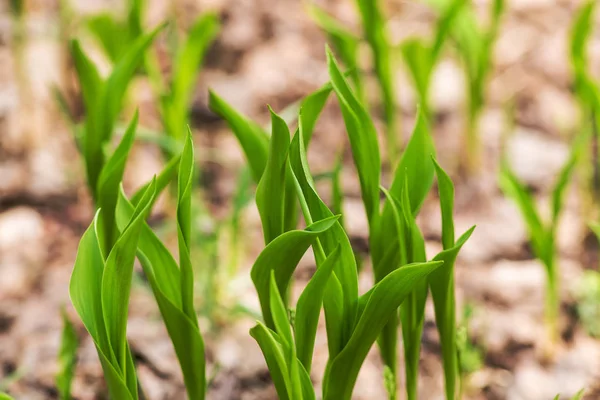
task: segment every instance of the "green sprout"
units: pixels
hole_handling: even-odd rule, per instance
[[[424,39],[415,37],[408,39],[401,44],[400,48],[403,58],[413,82],[423,113],[429,118],[430,114],[429,91],[434,70],[442,54],[443,47],[450,34],[455,21],[467,1],[465,0],[451,0],[442,10],[434,30],[435,34],[433,40],[429,42]]]
[[[400,145],[397,138],[402,136],[399,130],[401,126],[398,120],[396,106],[396,92],[393,68],[391,46],[387,31],[385,18],[380,0],[355,0],[361,17],[363,31],[362,36],[371,50],[375,75],[379,86],[386,125],[386,137],[389,161],[392,166],[398,158],[400,151]],[[358,57],[358,50],[361,39],[350,32],[339,22],[315,5],[311,5],[310,12],[316,22],[326,33],[333,47],[347,68],[353,70],[350,75],[356,89],[358,97],[362,102],[366,101],[363,87],[364,85],[363,78],[359,70]]]
[[[551,213],[548,221],[544,222],[538,210],[533,196],[512,171],[506,159],[502,161],[499,183],[500,187],[507,197],[511,198],[517,205],[525,222],[533,252],[543,265],[546,273],[546,301],[545,312],[550,341],[552,344],[556,343],[559,337],[558,317],[560,311],[559,278],[559,269],[557,261],[556,231],[558,227],[559,219],[564,203],[565,192],[569,184],[586,137],[582,136],[572,145],[571,154],[560,172],[552,190],[551,203]]]
[[[61,311],[63,322],[63,329],[61,339],[61,344],[58,357],[59,371],[56,377],[56,384],[59,394],[59,398],[62,400],[71,400],[71,386],[75,370],[76,362],[76,355],[79,343],[76,331],[71,321],[70,321],[64,308]]]

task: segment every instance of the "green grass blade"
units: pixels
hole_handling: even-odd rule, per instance
[[[169,184],[177,176],[181,157],[182,156],[178,155],[172,158],[165,166],[161,172],[156,176],[156,188],[157,194],[161,193]],[[151,182],[149,182],[137,190],[131,198],[131,202],[133,205],[137,205],[141,199]]]
[[[340,261],[341,247],[339,246],[328,256],[326,260],[317,270],[303,291],[298,300],[296,307],[296,315],[295,340],[298,358],[308,373],[310,373],[311,369],[314,346],[319,316],[324,297],[334,266]]]
[[[209,90],[209,106],[211,110],[226,120],[227,123],[235,135],[242,148],[252,172],[253,178],[257,184],[260,180],[266,166],[269,152],[269,141],[268,137],[262,128],[257,124],[243,116],[221,98],[213,92]]]
[[[379,188],[381,163],[377,135],[373,122],[362,104],[353,92],[344,76],[341,72],[331,51],[327,48],[327,56],[329,72],[332,84],[340,105],[352,149],[353,156],[358,171],[362,197],[370,226],[376,223],[379,212]]]
[[[56,377],[56,384],[58,391],[60,400],[71,400],[71,386],[75,370],[77,358],[77,351],[79,344],[77,333],[64,308],[61,309],[61,314],[63,322],[63,328],[61,338],[61,343],[58,356],[59,371]]]
[[[284,232],[285,228],[284,216],[286,203],[286,195],[285,195],[288,152],[290,140],[290,134],[286,122],[271,110],[272,134],[268,159],[266,167],[256,190],[256,202],[261,218],[265,243],[268,244],[273,240]]]
[[[424,279],[430,273],[443,264],[442,262],[430,262],[420,264],[408,265],[398,269],[390,274],[376,285],[370,294],[369,299],[353,333],[351,338],[340,354],[333,360],[324,384],[324,400],[341,400],[350,399],[359,370],[369,350],[375,341],[381,330],[406,297],[411,293],[415,285]]]
[[[579,155],[583,147],[582,144],[587,143],[587,135],[581,135],[572,146],[571,153],[566,163],[559,172],[559,175],[552,192],[552,220],[555,224],[562,209],[565,193],[578,161]]]
[[[426,44],[420,38],[412,38],[403,42],[400,48],[403,60],[407,67],[412,79],[419,97],[419,102],[425,114],[429,116],[429,104],[428,100],[429,94],[429,87],[433,70],[433,62],[430,51]]]
[[[0,400],[14,400],[14,398],[9,395],[5,393],[0,393]]]
[[[440,56],[442,48],[450,33],[450,31],[456,18],[467,2],[467,0],[452,0],[447,7],[442,13],[437,23],[435,37],[431,49],[431,57],[430,59],[432,63],[436,63]]]
[[[587,70],[587,45],[591,37],[591,33],[593,28],[593,17],[596,6],[596,1],[587,1],[578,11],[575,17],[575,21],[573,25],[573,29],[571,33],[570,50],[571,59],[577,72]]]
[[[267,245],[255,261],[251,271],[251,277],[257,291],[261,306],[263,317],[267,326],[275,327],[269,305],[269,282],[271,270],[275,270],[277,285],[280,292],[286,296],[289,282],[298,263],[310,245],[312,245],[317,238],[334,225],[338,217],[330,217],[330,218],[316,222],[308,227],[304,230],[296,230],[287,232],[279,236]]]

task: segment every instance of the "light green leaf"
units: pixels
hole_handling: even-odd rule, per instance
[[[375,225],[379,212],[379,193],[380,171],[381,166],[377,135],[373,122],[362,104],[353,92],[344,76],[341,72],[331,51],[327,48],[327,56],[329,72],[333,87],[339,101],[350,142],[355,163],[358,171],[362,197],[370,226]]]
[[[329,280],[335,265],[340,261],[341,247],[338,245],[325,261],[317,270],[303,291],[298,300],[296,307],[296,321],[295,334],[297,353],[298,358],[301,362],[308,373],[310,373],[311,369],[314,346],[319,316]]]
[[[77,351],[79,343],[76,331],[72,323],[69,319],[63,306],[61,309],[61,314],[63,322],[63,328],[61,338],[61,342],[58,357],[59,372],[57,373],[56,380],[56,384],[58,391],[60,400],[71,400],[71,386],[75,370],[77,358]]]
[[[271,377],[276,389],[279,400],[292,400],[290,389],[291,385],[289,379],[289,373],[288,366],[285,360],[284,352],[281,345],[276,338],[276,333],[272,331],[261,323],[257,321],[257,325],[250,330],[250,334],[258,343],[265,358]]]
[[[253,178],[257,184],[260,180],[266,165],[269,152],[269,141],[268,137],[262,128],[239,113],[222,99],[213,92],[209,90],[209,106],[211,110],[220,116],[225,119],[230,128],[236,136],[243,150],[252,171]]]

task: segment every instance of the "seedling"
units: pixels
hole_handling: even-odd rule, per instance
[[[329,353],[329,361],[323,383],[323,399],[349,399],[359,370],[369,349],[378,337],[382,356],[389,372],[387,382],[391,398],[396,398],[398,308],[400,304],[407,373],[407,392],[411,399],[416,398],[419,348],[428,286],[432,289],[438,324],[441,333],[445,368],[448,372],[447,384],[453,397],[457,378],[454,309],[453,266],[456,255],[471,233],[472,228],[455,243],[452,221],[452,184],[441,168],[437,167],[443,213],[444,251],[427,264],[423,239],[414,219],[433,182],[436,167],[431,158],[435,150],[422,115],[396,171],[390,191],[380,188],[381,165],[375,128],[369,115],[340,70],[330,50],[327,54],[332,87],[340,103],[359,177],[362,196],[370,229],[370,239],[376,286],[359,298],[356,262],[347,236],[338,220],[316,193],[305,153],[318,114],[313,107],[301,108],[297,130],[291,141],[289,130],[281,118],[272,112],[272,138],[268,138],[258,126],[237,113],[215,94],[211,94],[211,108],[225,117],[238,139],[259,182],[257,200],[267,246],[253,267],[252,277],[258,292],[265,323],[254,328],[252,332],[263,350],[280,398],[291,398],[301,391],[306,398],[313,398],[302,370],[294,365],[294,353],[306,371],[310,372],[310,357],[301,355],[311,352],[317,316],[304,322],[299,301],[292,330],[296,348],[291,345],[290,332],[278,319],[283,320],[281,308],[271,301],[270,270],[275,268],[275,282],[285,311],[289,303],[287,293],[292,273],[300,257],[312,243],[317,264],[317,273],[313,279],[325,279],[319,272],[332,267],[330,279],[325,285],[326,295],[302,295],[300,299],[313,297],[316,301],[310,309],[318,309],[322,297],[325,313]],[[304,231],[297,231],[294,226],[286,227],[290,217],[288,182],[291,182],[307,226]],[[381,190],[387,199],[381,212],[379,203]],[[311,338],[306,344],[299,336]],[[311,279],[305,291],[314,285]],[[313,96],[304,101],[310,104]],[[424,277],[435,270],[428,279]]]
[[[71,400],[71,385],[75,370],[77,349],[79,344],[77,334],[73,325],[63,308],[61,311],[63,322],[63,328],[61,340],[61,344],[58,357],[59,371],[56,377],[56,384],[59,395],[59,399],[64,400]]]
[[[456,44],[466,69],[468,103],[467,114],[467,126],[466,135],[464,139],[467,159],[466,164],[468,171],[475,172],[479,164],[480,150],[480,141],[477,131],[479,117],[485,104],[485,91],[488,78],[492,65],[491,59],[494,45],[499,31],[501,19],[505,8],[505,0],[494,0],[491,6],[491,19],[489,27],[483,28],[478,22],[473,7],[463,7],[458,13],[451,24],[450,33]],[[429,0],[439,9],[449,6],[451,2],[450,0]]]
[[[430,113],[429,93],[432,76],[436,66],[442,54],[443,47],[450,34],[456,18],[460,13],[467,0],[451,0],[442,11],[434,30],[435,34],[433,40],[429,42],[421,38],[411,38],[402,43],[400,47],[403,58],[414,84],[418,98],[418,102],[422,108],[422,112],[429,117]]]
[[[573,146],[568,160],[562,168],[552,191],[550,219],[545,223],[541,217],[532,195],[511,170],[506,159],[502,163],[499,182],[501,190],[516,203],[526,224],[532,249],[535,256],[544,265],[547,280],[546,289],[546,319],[551,343],[556,343],[559,337],[558,319],[560,308],[559,283],[559,271],[557,263],[557,249],[555,240],[560,216],[564,203],[564,196],[572,175],[585,138],[583,135]]]
[[[397,138],[403,135],[398,131],[401,127],[397,117],[396,102],[396,89],[394,83],[394,76],[390,42],[388,36],[384,15],[380,0],[356,0],[362,23],[362,37],[367,43],[372,53],[374,69],[381,95],[386,125],[386,137],[389,161],[392,166],[398,158],[400,147]],[[359,100],[365,101],[361,74],[358,70],[358,50],[361,39],[345,29],[342,24],[314,5],[311,5],[311,13],[314,19],[327,34],[334,48],[348,68],[354,69],[351,76],[356,88]]]

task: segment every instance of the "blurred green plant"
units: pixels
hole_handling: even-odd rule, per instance
[[[505,9],[505,0],[493,0],[491,7],[491,16],[489,25],[486,29],[478,23],[478,19],[472,6],[461,8],[451,23],[450,30],[450,35],[456,44],[464,64],[467,81],[468,104],[467,113],[467,128],[464,140],[466,152],[466,166],[468,171],[472,173],[477,171],[480,161],[480,140],[478,134],[478,120],[485,104],[485,94],[487,79],[490,73],[492,66],[493,47],[499,32],[501,19]],[[451,6],[452,0],[426,0],[440,10]]]
[[[545,223],[541,216],[533,196],[512,171],[506,158],[502,159],[499,181],[500,187],[506,196],[512,199],[519,209],[528,231],[529,238],[533,253],[543,265],[546,273],[546,304],[545,311],[550,343],[555,345],[559,338],[559,332],[558,319],[560,310],[559,277],[559,268],[557,264],[557,255],[556,234],[560,216],[564,203],[565,192],[570,182],[579,156],[585,144],[585,136],[581,135],[572,145],[571,154],[559,174],[552,190],[551,199],[550,217]]]
[[[461,376],[460,381],[458,398],[462,398],[465,390],[465,383],[469,375],[481,369],[484,365],[484,350],[473,342],[470,337],[470,326],[474,313],[474,307],[470,304],[465,304],[462,310],[462,317],[457,330],[456,336],[457,340],[457,352],[460,374]]]
[[[77,359],[77,351],[79,344],[77,334],[73,325],[69,319],[65,309],[61,308],[61,314],[63,322],[63,329],[61,337],[61,343],[58,356],[59,371],[56,377],[56,384],[58,391],[60,400],[71,400],[71,389],[72,381],[74,376]]]
[[[361,18],[363,31],[360,37],[355,35],[349,31],[339,22],[314,4],[310,5],[309,11],[314,20],[327,35],[334,49],[346,67],[352,70],[350,76],[357,92],[357,96],[361,101],[366,103],[366,94],[363,89],[364,84],[359,62],[359,48],[361,40],[365,40],[371,51],[374,71],[380,91],[384,117],[386,124],[386,146],[389,163],[393,166],[398,158],[401,144],[397,139],[402,137],[400,124],[396,107],[396,92],[393,68],[391,45],[389,40],[381,0],[356,0],[359,13]]]
[[[425,39],[416,37],[405,40],[400,46],[402,56],[414,85],[418,98],[418,103],[421,107],[421,111],[430,119],[430,109],[429,94],[432,77],[436,66],[442,54],[443,47],[450,35],[457,19],[468,0],[448,0],[441,9],[440,15],[435,26],[433,40],[429,41]]]

